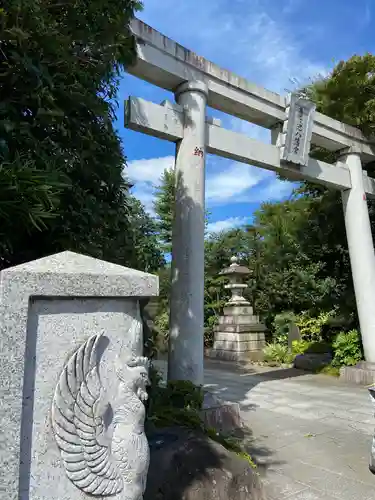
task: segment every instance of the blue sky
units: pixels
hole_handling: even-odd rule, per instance
[[[348,58],[355,53],[374,52],[375,4],[374,0],[311,0],[197,0],[144,0],[144,11],[138,16],[145,22],[172,39],[214,62],[270,90],[282,93],[321,74],[327,74],[338,61]],[[289,196],[293,187],[292,183],[279,181],[272,172],[209,155],[206,166],[206,205],[211,214],[209,230],[216,231],[238,226],[250,221],[252,214],[259,206],[262,201],[277,201]],[[128,160],[126,174],[135,184],[133,191],[151,214],[154,190],[164,168],[172,168],[174,159],[174,145],[165,141],[123,129],[123,102],[130,95],[158,102],[166,98],[174,100],[173,95],[125,73],[121,81],[119,96],[118,128]],[[271,139],[267,130],[209,109],[208,114],[221,117],[223,126],[249,135],[267,143]]]

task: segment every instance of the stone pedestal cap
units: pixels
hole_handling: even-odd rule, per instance
[[[46,295],[96,297],[150,297],[158,295],[158,280],[157,276],[80,254],[69,251],[66,251],[3,270],[0,275],[3,286],[7,284],[18,282],[18,286],[31,294]]]

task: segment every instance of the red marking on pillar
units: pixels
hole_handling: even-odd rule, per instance
[[[204,157],[203,148],[196,147],[194,150],[193,154],[196,156],[199,156],[203,158]]]
[[[363,195],[363,199],[365,202],[367,198],[365,192]]]

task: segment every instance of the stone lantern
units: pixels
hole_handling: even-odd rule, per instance
[[[242,283],[243,279],[250,274],[250,270],[246,267],[239,265],[237,257],[233,256],[231,259],[231,265],[220,272],[220,275],[228,277],[229,283],[225,287],[226,289],[230,289],[232,296],[225,306],[243,305],[241,306],[250,306],[250,304],[243,296],[243,292],[247,287],[247,285]]]
[[[237,257],[232,257],[230,266],[221,271],[220,275],[227,277],[229,282],[225,287],[231,291],[231,299],[225,304],[223,314],[219,319],[219,324],[216,328],[213,348],[209,349],[207,353],[208,357],[236,361],[258,361],[262,359],[263,349],[265,345],[265,326],[259,321],[259,317],[254,315],[253,308],[250,303],[243,297],[243,293],[247,286],[242,280],[250,274],[250,270],[246,267],[239,265]]]

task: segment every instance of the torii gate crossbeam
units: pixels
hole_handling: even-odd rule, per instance
[[[131,97],[126,104],[125,123],[126,127],[176,143],[176,201],[172,248],[172,278],[170,342],[168,373],[169,379],[188,379],[197,384],[203,383],[203,319],[204,285],[204,174],[206,152],[275,171],[293,180],[308,180],[342,191],[346,227],[357,306],[366,360],[375,363],[375,309],[372,304],[375,293],[375,257],[366,197],[375,198],[375,181],[362,170],[362,164],[375,160],[374,146],[356,129],[316,112],[312,132],[312,143],[343,154],[343,161],[333,165],[310,158],[306,166],[297,167],[280,161],[280,149],[276,146],[281,127],[286,117],[286,102],[284,97],[262,89],[192,53],[135,18],[132,23],[132,29],[137,39],[138,58],[136,64],[127,70],[133,75],[174,92],[178,104],[164,103],[160,105]],[[221,127],[219,121],[205,117],[207,105],[271,129],[273,145],[263,143]]]

